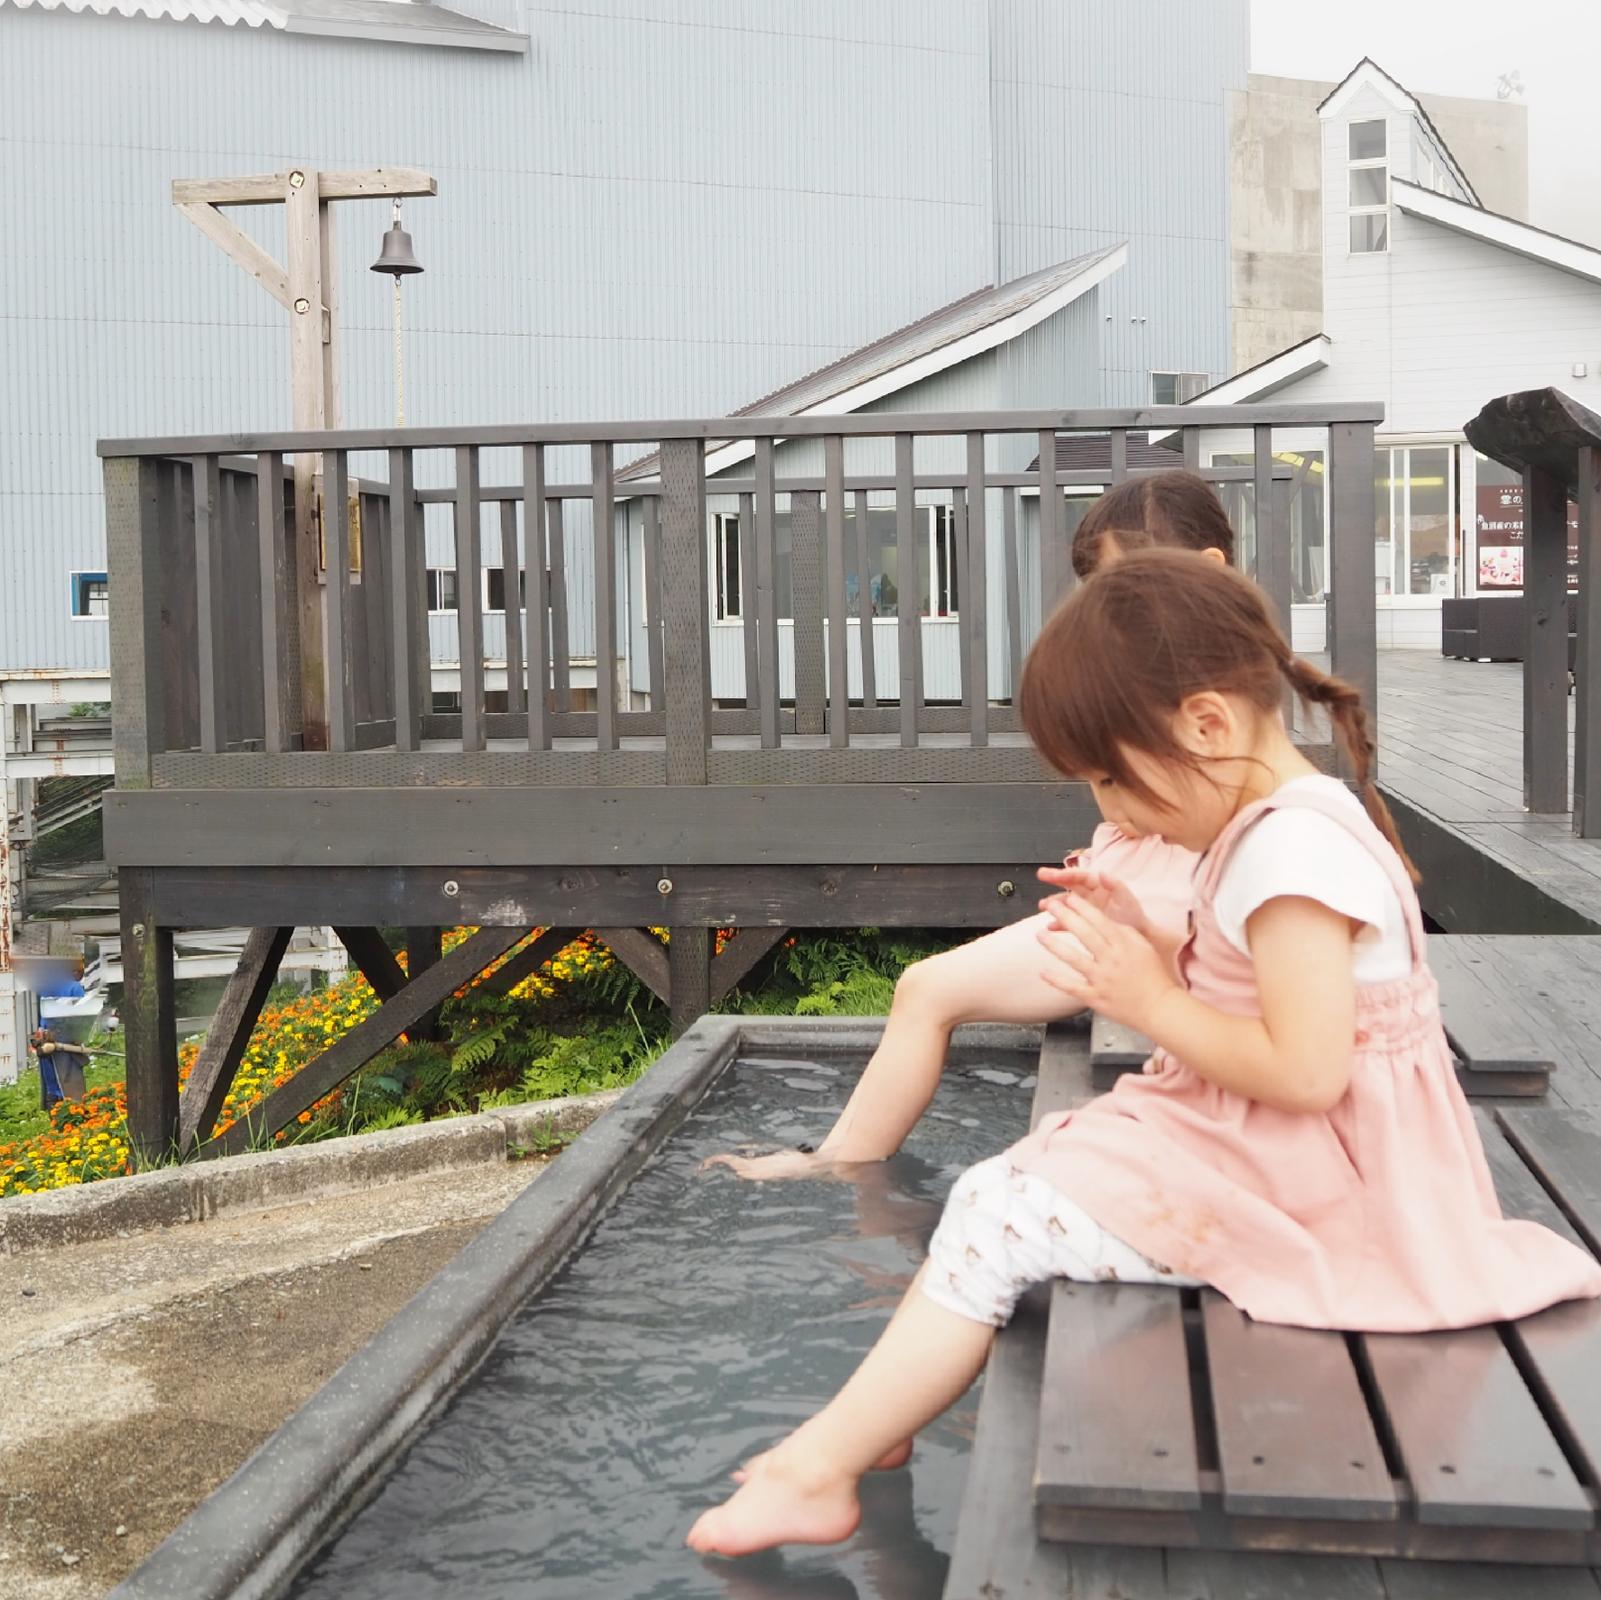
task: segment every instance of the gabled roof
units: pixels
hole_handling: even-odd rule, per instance
[[[1327,366],[1332,342],[1327,335],[1320,332],[1211,387],[1184,403],[1189,405],[1206,404],[1238,404],[1261,399]]]
[[[1601,250],[1466,203],[1404,180],[1392,179],[1392,201],[1400,211],[1597,283],[1601,283]]]
[[[1127,263],[1128,246],[1120,243],[1003,284],[977,290],[731,413],[735,416],[845,415],[1011,340],[1075,301]],[[749,441],[708,443],[707,474],[718,472],[753,454]],[[653,453],[618,473],[619,481],[649,476],[658,469],[658,458]]]
[[[526,53],[528,36],[469,17],[427,0],[0,0],[0,9],[9,4],[16,7],[161,20],[202,22],[296,33]]]
[[[1419,100],[1409,91],[1368,57],[1364,57],[1316,108],[1320,116],[1338,114],[1363,87],[1373,87],[1400,109],[1414,115],[1428,131],[1440,150],[1454,175],[1476,206],[1481,202],[1469,178]]]

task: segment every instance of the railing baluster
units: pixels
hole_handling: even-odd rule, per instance
[[[915,747],[918,743],[917,724],[921,698],[921,620],[916,543],[916,515],[913,461],[914,436],[899,433],[895,438],[897,546],[897,640],[899,664],[899,722],[901,747]]]
[[[262,640],[263,738],[265,752],[278,755],[288,749],[292,719],[291,684],[286,667],[292,646],[285,625],[292,600],[284,499],[283,454],[263,451],[257,458],[257,526]]]
[[[514,500],[502,500],[499,504],[505,635],[505,660],[507,683],[507,712],[520,715],[526,711],[523,665],[522,604],[522,569],[518,551],[517,506]]]
[[[1538,467],[1526,466],[1522,477],[1525,518],[1525,565],[1524,574],[1525,640],[1523,679],[1524,797],[1527,808],[1535,814],[1563,812],[1569,809],[1568,762],[1567,573],[1567,491],[1562,480]]]
[[[324,493],[323,498],[327,665],[329,750],[345,752],[354,748],[356,723],[351,653],[350,537],[348,453],[341,450],[324,452]]]
[[[1120,484],[1128,477],[1127,459],[1127,428],[1113,428],[1110,434],[1110,470],[1112,484]]]
[[[220,467],[216,456],[193,457],[194,554],[196,581],[198,684],[200,716],[200,749],[208,754],[227,750],[226,693],[222,678],[226,660],[218,654],[218,631],[225,626],[227,607],[223,575]]]
[[[544,750],[550,747],[547,698],[548,690],[550,579],[546,553],[545,447],[540,443],[523,446],[523,522],[528,591],[526,599],[527,633],[526,643],[528,696],[527,705],[529,750]]]
[[[660,502],[656,495],[643,497],[643,541],[646,626],[646,647],[650,705],[653,712],[665,711],[665,686],[664,682]]]
[[[479,751],[485,749],[484,676],[482,641],[482,576],[478,446],[461,446],[456,451],[455,526],[462,745],[463,751]]]
[[[1201,464],[1201,429],[1196,426],[1185,426],[1182,431],[1183,465],[1191,471],[1198,471]]]
[[[1328,533],[1329,565],[1329,644],[1333,672],[1358,690],[1371,718],[1377,726],[1376,605],[1373,560],[1374,519],[1373,512],[1374,451],[1372,423],[1334,423],[1329,427],[1330,522]]]
[[[392,448],[389,453],[390,559],[389,572],[396,745],[398,751],[418,750],[423,709],[417,693],[416,654],[429,649],[426,628],[418,638],[414,569],[421,541],[415,524],[420,521],[420,508],[415,501],[413,452],[405,448]]]
[[[1255,510],[1255,577],[1273,605],[1275,614],[1287,638],[1291,637],[1291,570],[1290,527],[1288,517],[1279,518],[1279,500],[1275,489],[1271,426],[1259,425],[1253,431],[1254,457],[1253,493]]]
[[[1038,436],[1039,518],[1038,557],[1040,597],[1039,620],[1041,629],[1065,590],[1068,567],[1065,550],[1061,548],[1062,501],[1057,482],[1056,435],[1054,430],[1042,430]]]
[[[597,749],[605,751],[617,749],[615,718],[617,690],[615,547],[615,508],[612,445],[608,442],[594,442],[591,446],[592,518],[594,565],[594,616],[596,663]]]
[[[759,618],[757,537],[753,495],[746,494],[739,497],[738,540],[740,567],[740,607],[744,673],[744,696],[747,709],[754,709],[758,706],[759,662]]]
[[[757,562],[757,617],[759,633],[758,661],[760,738],[762,748],[779,748],[779,675],[775,572],[776,556],[773,479],[774,475],[774,451],[772,438],[756,440],[754,461]]]
[[[1601,836],[1601,611],[1601,448],[1582,445],[1578,451],[1579,586],[1576,601],[1575,717],[1573,830],[1581,839]]]
[[[663,600],[662,605],[665,664],[665,775],[668,785],[704,785],[707,780],[707,758],[710,741],[709,620],[706,550],[705,454],[701,440],[665,440],[661,446]]]
[[[858,490],[854,496],[858,585],[859,646],[864,709],[877,709],[874,619],[874,608],[871,587],[873,560],[872,538],[869,526],[869,496],[865,490]]]
[[[825,439],[826,573],[828,616],[828,676],[830,745],[841,748],[849,746],[849,702],[844,539],[844,443],[841,436],[831,435]]]
[[[1007,630],[1009,658],[1009,698],[1015,702],[1021,677],[1022,661],[1021,587],[1017,527],[1017,507],[1018,491],[1014,488],[1006,488],[1002,494],[1003,520],[1003,560],[1006,590]]]
[[[952,537],[949,549],[943,548],[943,542],[936,540],[931,567],[931,617],[943,616],[948,622],[951,610],[950,601],[954,597],[957,632],[958,701],[964,705],[968,704],[970,659],[969,638],[971,619],[966,606],[967,560],[967,508],[965,487],[955,487],[952,492]],[[946,606],[942,614],[938,602],[938,565],[943,560],[946,565]]]
[[[568,618],[568,594],[565,565],[564,501],[552,498],[547,501],[551,616],[551,638],[554,710],[559,713],[571,712],[570,653]]]
[[[958,598],[963,618],[970,618],[968,687],[970,700],[972,744],[979,747],[988,744],[988,702],[989,698],[987,600],[987,495],[984,433],[975,431],[967,435],[967,562],[962,574],[963,589]]]
[[[823,561],[820,495],[813,490],[791,494],[792,645],[794,665],[795,732],[809,735],[822,734],[825,722],[825,677]]]

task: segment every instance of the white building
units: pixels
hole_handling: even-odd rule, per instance
[[[1321,331],[1205,392],[1205,402],[1382,400],[1376,485],[1378,528],[1375,557],[1381,645],[1439,648],[1441,597],[1508,591],[1521,585],[1521,492],[1504,469],[1476,455],[1464,439],[1464,425],[1489,400],[1509,392],[1555,385],[1594,409],[1601,409],[1601,252],[1488,210],[1417,98],[1366,58],[1318,107],[1322,126],[1323,319]],[[1298,646],[1318,647],[1323,581],[1322,437],[1275,439],[1303,475],[1294,517]],[[1214,458],[1249,443],[1209,437]]]

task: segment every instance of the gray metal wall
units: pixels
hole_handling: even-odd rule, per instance
[[[0,624],[0,666],[94,667],[105,663],[105,624],[69,620],[69,571],[104,567],[95,438],[289,425],[284,312],[170,208],[171,179],[288,168],[411,164],[434,172],[441,193],[406,209],[426,275],[408,283],[408,422],[431,424],[724,412],[978,287],[1128,237],[1132,264],[1101,289],[1107,403],[1142,399],[1148,366],[1223,371],[1227,344],[1223,92],[1244,83],[1246,0],[760,0],[473,0],[465,9],[530,33],[526,57],[285,35],[263,30],[15,9],[0,3]],[[389,283],[368,273],[388,207],[340,204],[345,423],[378,426],[391,418]],[[281,256],[282,222],[271,208],[231,213]]]

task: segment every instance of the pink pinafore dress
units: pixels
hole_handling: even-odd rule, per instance
[[[1314,808],[1351,833],[1382,865],[1405,909],[1412,954],[1411,972],[1399,981],[1357,986],[1357,1031],[1349,1092],[1326,1114],[1285,1112],[1218,1087],[1163,1050],[1103,1097],[1045,1122],[1011,1152],[1016,1166],[1047,1179],[1110,1232],[1155,1262],[1213,1285],[1249,1315],[1267,1322],[1376,1332],[1442,1329],[1520,1317],[1565,1299],[1601,1295],[1601,1265],[1539,1224],[1503,1219],[1470,1110],[1458,1084],[1440,1019],[1417,897],[1398,857],[1365,814],[1313,786],[1294,785],[1238,814],[1202,859],[1197,872],[1191,936],[1180,959],[1185,984],[1199,999],[1225,1013],[1260,1016],[1252,962],[1224,939],[1211,907],[1231,853],[1245,832],[1271,810],[1292,805]]]

